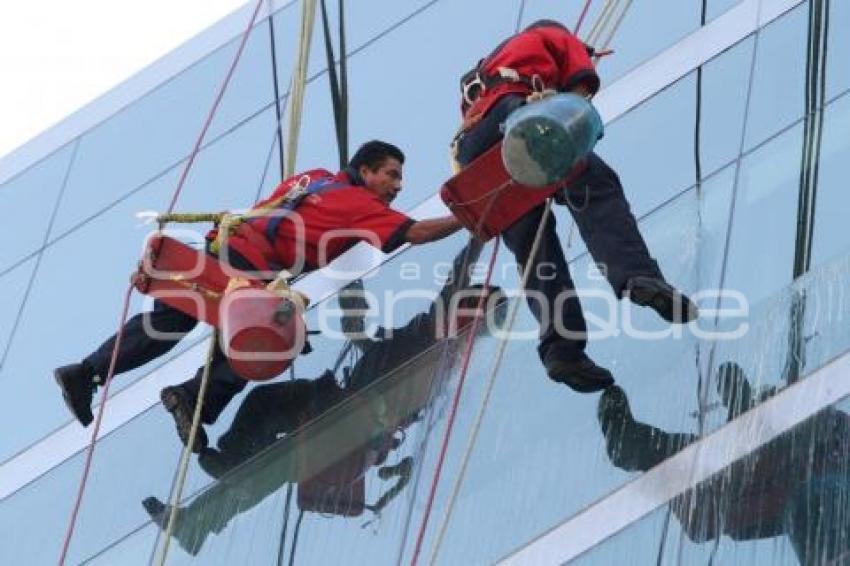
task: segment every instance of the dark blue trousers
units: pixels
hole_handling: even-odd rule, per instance
[[[116,362],[115,375],[137,368],[167,353],[199,323],[195,318],[156,300],[152,311],[137,314],[128,320],[123,329],[123,334]],[[246,382],[232,371],[226,358],[217,343],[210,371],[210,377],[202,414],[205,423],[213,423],[229,401],[245,387]],[[85,359],[99,377],[106,378],[117,334],[108,339]],[[179,385],[194,399],[198,398],[204,367],[200,367],[193,378]],[[245,259],[231,248],[226,256],[233,267],[244,270],[257,270]],[[162,336],[151,336],[148,329],[171,334],[169,338]]]
[[[567,204],[578,228],[594,260],[605,275],[617,296],[621,296],[628,280],[633,276],[642,275],[663,278],[657,263],[650,255],[625,196],[618,175],[593,152],[588,158],[586,173],[576,182],[560,192],[556,201]],[[576,358],[586,348],[586,324],[557,232],[554,215],[550,214],[543,229],[542,239],[527,287],[529,308],[541,324],[538,352],[543,360],[552,355],[568,359]],[[465,166],[502,139],[502,125],[511,112],[525,103],[524,97],[511,95],[502,98],[478,124],[460,138],[458,144],[458,161]],[[534,238],[541,221],[544,208],[541,204],[502,233],[503,240],[521,266],[526,267]],[[568,298],[558,307],[555,300],[562,292]],[[557,331],[557,322],[571,334],[567,337]],[[535,294],[545,297],[542,305]]]

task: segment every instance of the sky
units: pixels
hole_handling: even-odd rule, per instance
[[[38,2],[6,0],[0,2],[0,85],[0,158],[52,126],[244,4],[247,0],[45,0]]]

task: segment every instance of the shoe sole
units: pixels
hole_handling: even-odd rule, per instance
[[[62,377],[58,372],[58,370],[54,370],[54,379],[61,390],[63,399],[67,407],[76,420],[84,427],[87,427],[93,420],[93,415],[90,408],[88,414],[81,415],[74,406],[71,396]]]
[[[590,381],[567,377],[565,378],[555,380],[563,383],[575,391],[581,393],[591,393],[604,390],[613,385],[615,382],[613,378],[602,380],[596,380]]]
[[[676,315],[676,306],[673,299],[676,295],[671,296],[660,290],[648,290],[634,290],[630,291],[630,300],[638,305],[653,308],[665,321],[675,324],[682,324],[690,322],[694,320],[698,317],[698,313],[694,312],[689,308],[681,308],[677,319]],[[684,294],[678,296],[684,299]]]
[[[184,446],[188,446],[193,417],[193,411],[188,408],[189,404],[185,396],[175,389],[165,388],[160,394],[160,398],[162,403],[165,408],[173,417],[179,438]],[[208,446],[208,439],[202,425],[199,424],[195,439],[191,448],[192,453],[198,454]]]

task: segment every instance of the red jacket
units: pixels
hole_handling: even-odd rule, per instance
[[[261,270],[277,270],[284,268],[298,272],[307,271],[322,267],[360,241],[365,241],[387,253],[404,243],[407,229],[415,222],[405,215],[392,209],[383,201],[343,171],[335,174],[323,169],[315,169],[294,176],[283,181],[268,198],[257,203],[252,210],[267,208],[291,190],[306,176],[311,181],[326,180],[333,186],[329,190],[304,197],[294,212],[284,213],[284,220],[279,222],[274,230],[273,241],[268,238],[268,225],[276,215],[257,218],[242,224],[228,240],[228,245]]]
[[[535,24],[504,42],[485,59],[479,63],[478,71],[488,77],[499,77],[499,67],[514,69],[523,78],[530,79],[535,75],[539,77],[544,88],[567,91],[582,83],[594,94],[599,89],[600,81],[585,45],[569,31],[554,23]],[[527,82],[502,82],[484,90],[468,109],[462,103],[462,110],[465,121],[484,115],[506,94],[516,93],[525,95],[530,94],[531,89]]]

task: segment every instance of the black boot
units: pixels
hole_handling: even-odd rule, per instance
[[[698,308],[688,297],[662,279],[648,276],[636,276],[629,279],[626,285],[625,294],[635,304],[652,308],[666,321],[677,324],[691,322],[699,316]]]
[[[548,376],[553,380],[567,385],[575,391],[584,393],[602,390],[614,384],[614,378],[608,370],[597,365],[582,352],[576,359],[567,359],[556,354],[546,356],[544,363]]]
[[[211,448],[205,448],[200,451],[198,458],[198,463],[203,470],[211,477],[217,480],[219,479],[232,469],[244,462],[248,457],[241,458],[222,451]]]
[[[161,390],[160,396],[162,404],[165,408],[173,417],[179,438],[184,445],[188,445],[192,424],[194,409],[194,402],[186,392],[178,386],[170,386]],[[199,424],[195,440],[191,448],[192,452],[197,453],[208,446],[208,439],[202,425]]]
[[[172,506],[164,503],[154,496],[143,499],[142,504],[151,519],[161,530],[165,531],[171,514]],[[192,556],[196,556],[199,552],[205,540],[204,536],[197,540],[190,540],[184,535],[183,531],[180,527],[180,519],[182,510],[178,509],[177,519],[177,523],[174,528],[173,535],[182,549]]]
[[[695,440],[696,436],[684,433],[669,433],[641,422],[636,421],[631,411],[628,399],[623,389],[618,386],[614,386],[607,389],[600,397],[597,412],[597,417],[606,442],[606,450],[611,461],[617,467],[627,471],[646,471],[670,457]]]
[[[95,372],[88,363],[82,362],[61,367],[54,370],[54,377],[61,390],[65,402],[73,416],[84,426],[88,426],[92,422],[93,418],[91,407],[93,396],[97,386],[95,379]]]

